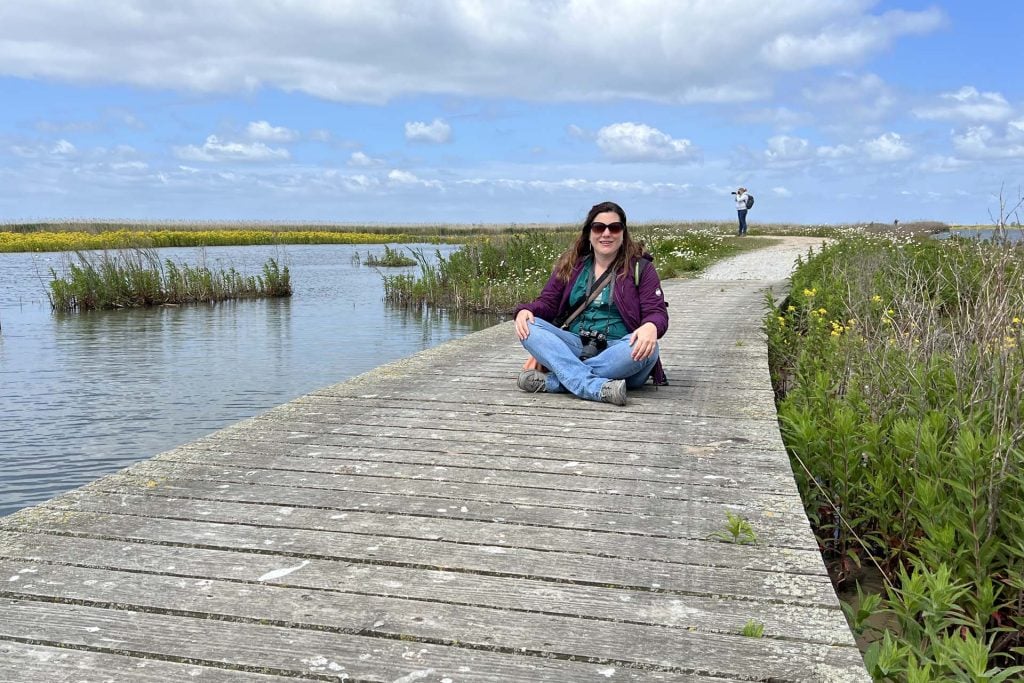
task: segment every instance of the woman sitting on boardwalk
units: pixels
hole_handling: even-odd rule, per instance
[[[519,375],[518,386],[525,391],[571,392],[584,399],[626,405],[626,389],[641,387],[653,372],[655,383],[666,383],[660,364],[657,340],[665,334],[668,326],[667,307],[656,270],[641,244],[631,240],[624,210],[614,202],[604,202],[591,208],[576,240],[559,258],[549,279],[536,301],[517,306],[515,310],[516,332],[524,347],[548,372],[525,370]]]

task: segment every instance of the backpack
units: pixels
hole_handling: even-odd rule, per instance
[[[748,210],[751,209],[754,204],[754,196],[748,193],[746,197],[745,203]]]

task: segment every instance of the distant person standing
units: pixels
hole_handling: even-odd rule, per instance
[[[749,206],[752,202],[749,202],[750,195],[747,194],[747,189],[743,187],[739,187],[736,191],[731,193],[735,196],[736,209],[737,209],[739,227],[738,230],[738,236],[745,236],[747,233],[747,228],[746,217]]]

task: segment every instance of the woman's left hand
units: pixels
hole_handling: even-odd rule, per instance
[[[647,322],[637,328],[632,334],[629,342],[632,349],[632,358],[636,361],[640,361],[645,360],[650,357],[656,348],[657,340],[657,328],[653,323]]]

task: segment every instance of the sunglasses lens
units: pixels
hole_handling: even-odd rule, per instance
[[[606,224],[598,222],[593,222],[590,227],[593,234],[602,234],[607,228],[613,235],[621,233],[625,227],[622,222],[617,222],[609,224]]]

